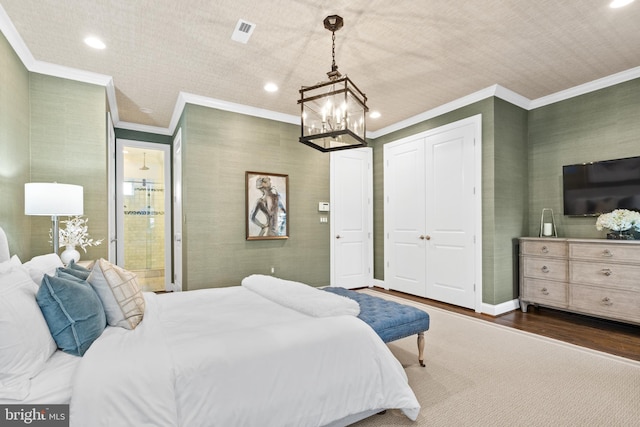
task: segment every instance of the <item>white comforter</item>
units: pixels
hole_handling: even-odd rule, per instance
[[[161,295],[145,294],[147,308],[143,322],[134,331],[109,327],[83,357],[74,380],[70,420],[72,426],[230,426],[322,426],[354,414],[377,409],[400,408],[413,421],[419,413],[419,405],[409,385],[403,368],[372,329],[354,316],[312,317],[273,302],[243,287],[233,287]]]

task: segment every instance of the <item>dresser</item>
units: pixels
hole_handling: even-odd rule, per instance
[[[520,238],[520,300],[522,311],[526,312],[529,304],[546,306],[583,314],[636,324],[640,324],[640,241],[591,239],[536,238]]]

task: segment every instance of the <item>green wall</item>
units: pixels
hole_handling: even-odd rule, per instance
[[[24,215],[24,184],[28,182],[57,182],[82,185],[84,189],[84,215],[90,219],[89,230],[93,238],[107,238],[107,197],[106,96],[104,87],[28,72],[4,37],[0,34],[0,191],[3,201],[0,205],[0,224],[8,234],[11,252],[17,254],[24,262],[34,256],[51,252],[52,248],[49,242],[50,217],[30,217]],[[107,256],[107,244],[90,249],[82,256],[88,259]]]
[[[493,182],[494,188],[493,194],[494,200],[492,215],[487,212],[492,222],[493,238],[490,252],[493,256],[491,267],[494,275],[492,288],[483,282],[483,302],[497,304],[515,299],[519,296],[518,277],[518,257],[516,239],[526,234],[529,222],[528,207],[528,192],[529,194],[527,153],[528,148],[527,135],[528,111],[495,97],[494,102],[495,113],[494,120]]]
[[[640,156],[640,79],[633,80],[530,111],[529,116],[529,175],[530,187],[528,236],[538,236],[542,208],[553,208],[559,237],[590,238],[604,238],[606,233],[595,230],[595,217],[569,217],[563,215],[562,196],[562,165],[636,156]]]
[[[183,148],[183,203],[186,221],[183,225],[183,249],[188,262],[184,266],[183,287],[190,289],[236,285],[249,274],[269,274],[273,265],[276,276],[291,280],[298,280],[316,286],[329,285],[329,225],[319,221],[318,201],[329,201],[329,156],[299,143],[299,126],[188,104],[181,119]],[[290,238],[285,240],[247,241],[245,237],[245,171],[252,171],[285,174],[289,176],[289,210],[288,215]]]
[[[7,234],[11,253],[16,254],[24,261],[30,259],[31,248],[30,243],[31,232],[29,219],[24,214],[24,183],[29,181],[29,73],[15,53],[4,36],[0,32],[0,199],[0,225]]]
[[[84,216],[88,218],[89,234],[95,239],[108,238],[106,112],[105,87],[33,73],[30,77],[31,131],[30,143],[31,147],[31,182],[58,182],[83,186],[84,204]],[[48,234],[51,223],[50,217],[33,217],[31,241],[32,255],[46,253],[51,251]],[[99,246],[87,248],[86,255],[81,250],[81,256],[86,259],[94,259],[107,256],[108,246],[104,244]]]

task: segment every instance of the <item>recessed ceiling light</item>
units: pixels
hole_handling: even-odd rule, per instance
[[[274,92],[278,91],[278,86],[274,83],[268,83],[264,85],[264,90],[268,92]]]
[[[105,49],[106,45],[99,39],[95,37],[91,36],[84,39],[85,44],[95,49]]]
[[[633,2],[635,0],[612,0],[610,4],[609,5],[610,8],[619,8],[627,5]]]
[[[372,111],[369,113],[369,117],[373,119],[377,119],[377,118],[381,117],[381,113],[378,111]]]

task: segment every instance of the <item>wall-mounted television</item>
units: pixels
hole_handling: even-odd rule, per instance
[[[626,209],[640,211],[640,156],[634,157],[581,164],[567,165],[563,166],[563,194],[564,214],[571,216],[593,216],[619,209]]]

